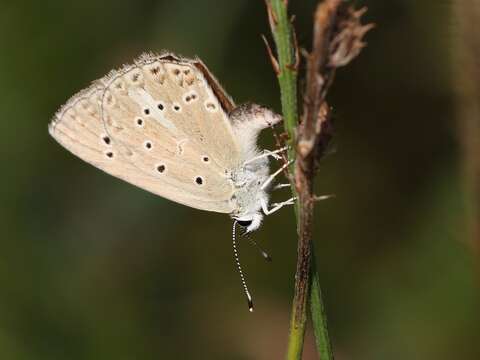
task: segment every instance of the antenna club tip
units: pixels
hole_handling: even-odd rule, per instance
[[[248,304],[249,312],[253,312],[254,308],[253,301],[249,293],[247,299],[248,300]]]

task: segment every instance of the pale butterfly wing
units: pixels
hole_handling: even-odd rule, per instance
[[[122,158],[115,159],[118,153],[110,138],[106,133],[101,118],[100,100],[103,93],[104,89],[93,86],[82,91],[73,97],[59,112],[49,126],[49,130],[52,136],[63,146],[80,158],[114,176],[118,177],[135,184],[139,181],[148,181],[152,180],[145,177],[133,176],[136,172],[136,168],[132,164],[122,161]]]
[[[199,209],[229,213],[235,208],[232,203],[233,183],[228,179],[229,171],[240,162],[239,145],[235,139],[226,111],[234,105],[199,61],[181,60],[171,55],[157,56],[148,55],[141,58],[133,65],[111,74],[86,90],[73,97],[59,112],[50,126],[50,132],[57,141],[80,158],[113,175],[160,196]]]
[[[153,176],[176,188],[175,193],[165,195],[170,198],[175,197],[179,191],[188,194],[191,206],[198,207],[197,201],[205,202],[228,203],[230,213],[233,208],[230,203],[233,192],[232,182],[228,179],[230,171],[240,162],[240,152],[227,115],[202,73],[195,65],[195,61],[181,60],[171,55],[157,56],[148,55],[142,57],[133,65],[112,73],[101,81],[107,87],[102,97],[102,117],[107,131],[122,152],[136,167],[147,175]]]

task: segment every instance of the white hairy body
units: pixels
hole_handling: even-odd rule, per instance
[[[50,134],[63,146],[82,159],[110,174],[160,196],[194,208],[228,214],[251,231],[259,227],[264,213],[268,214],[268,190],[271,180],[269,176],[268,157],[271,153],[258,151],[256,143],[260,130],[279,122],[281,118],[266,108],[252,104],[237,107],[201,61],[197,59],[191,60],[166,53],[161,55],[144,55],[132,64],[111,73],[71,98],[58,112],[49,126]]]

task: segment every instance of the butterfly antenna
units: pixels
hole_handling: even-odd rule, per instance
[[[249,310],[251,312],[253,312],[253,303],[252,298],[248,289],[243,271],[240,263],[239,258],[236,242],[236,228],[237,222],[238,221],[234,220],[232,232],[232,241],[233,247],[234,257],[241,280],[244,291],[245,294],[247,299]]]
[[[271,262],[272,260],[271,256],[249,235],[250,234],[246,232],[241,235],[245,237],[246,237],[252,245],[256,247],[262,256],[265,260]]]

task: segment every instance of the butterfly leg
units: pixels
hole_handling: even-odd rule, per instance
[[[277,176],[291,164],[293,163],[293,160],[291,160],[286,163],[269,177],[263,184],[261,188],[263,190],[273,181],[276,176]]]
[[[335,196],[334,194],[327,194],[329,195],[314,196],[313,200],[316,202],[317,201],[321,201],[326,200],[332,198],[336,197]]]
[[[282,159],[282,157],[278,155],[278,154],[287,150],[287,147],[284,147],[274,151],[264,150],[263,154],[260,155],[246,161],[244,164],[245,165],[255,161],[266,157],[271,156],[275,159],[278,160]]]
[[[294,205],[297,198],[293,197],[281,203],[275,203],[271,204],[272,208],[268,210],[268,205],[266,201],[262,201],[262,209],[265,215],[269,215],[277,211],[283,207],[289,205]],[[320,201],[328,199],[334,197],[334,195],[325,195],[321,196],[316,196],[314,197],[314,201]],[[284,184],[282,185],[286,185],[290,186],[290,184]]]
[[[283,184],[279,184],[275,185],[274,190],[283,189],[281,188],[291,187],[291,184],[289,183],[281,183]]]
[[[270,209],[268,209],[268,205],[266,201],[264,199],[262,202],[262,209],[265,215],[270,215],[285,206],[295,204],[296,198],[297,197],[293,197],[281,203],[276,203],[272,204],[272,208]]]

